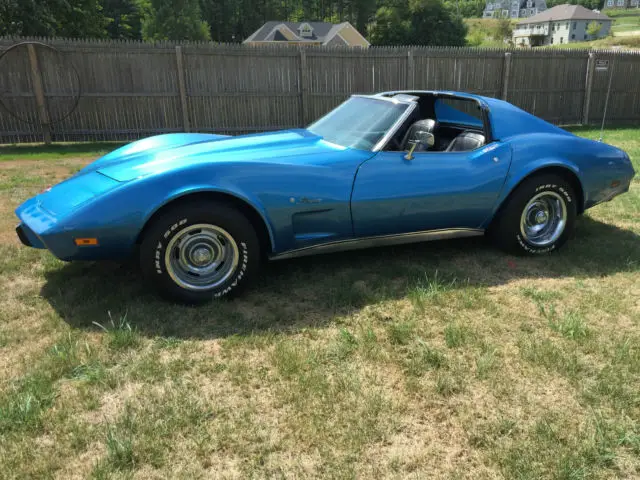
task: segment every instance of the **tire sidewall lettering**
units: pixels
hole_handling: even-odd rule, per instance
[[[570,194],[561,186],[554,184],[546,184],[538,186],[535,190],[536,194],[544,191],[548,190],[560,193],[563,195],[568,203],[572,203],[572,199]]]

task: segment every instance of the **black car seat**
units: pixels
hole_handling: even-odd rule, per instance
[[[421,131],[434,134],[434,132],[437,127],[437,121],[432,119],[426,119],[417,121],[410,126],[404,137],[401,146],[401,150],[408,150],[412,142],[415,142],[419,137],[416,133]],[[416,146],[415,152],[428,151],[429,147],[421,144]]]
[[[447,152],[458,152],[471,151],[476,149],[485,144],[485,139],[484,135],[470,131],[464,131],[454,138],[445,150]]]

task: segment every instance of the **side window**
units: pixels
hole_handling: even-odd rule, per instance
[[[412,153],[449,152],[471,151],[486,143],[484,124],[484,113],[479,104],[475,100],[460,98],[453,98],[446,96],[423,97],[421,108],[415,110],[412,115],[385,145],[384,151],[409,151],[413,145]]]
[[[476,101],[452,98],[438,98],[435,103],[435,109],[436,119],[440,122],[463,125],[478,128],[482,128],[483,124],[483,119],[482,112]]]
[[[487,141],[484,130],[483,112],[477,101],[459,98],[440,97],[435,100],[434,107],[436,119],[439,125],[435,136],[436,150],[446,152],[466,152],[474,150],[484,145]]]

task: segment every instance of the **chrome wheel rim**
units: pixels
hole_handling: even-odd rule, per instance
[[[165,253],[165,264],[169,275],[175,283],[186,289],[198,291],[212,289],[224,283],[235,271],[239,262],[239,250],[236,242],[228,232],[218,226],[207,224],[195,224],[181,230],[170,240]]]
[[[548,191],[537,194],[528,202],[523,211],[521,218],[520,227],[521,233],[524,238],[529,244],[540,247],[548,246],[554,243],[562,234],[566,225],[567,215],[567,210],[565,202],[561,195],[555,192]]]

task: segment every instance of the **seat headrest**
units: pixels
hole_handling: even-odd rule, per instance
[[[436,126],[436,121],[432,119],[424,119],[415,122],[410,128],[410,131],[425,131],[432,134]]]

